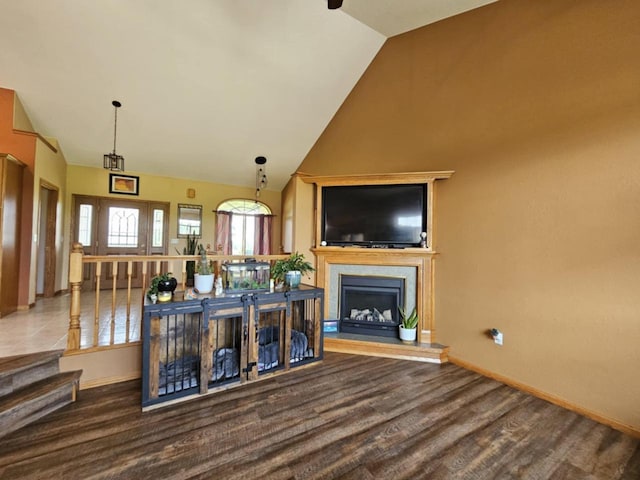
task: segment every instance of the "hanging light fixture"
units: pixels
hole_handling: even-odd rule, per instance
[[[265,156],[259,156],[255,158],[256,170],[256,198],[260,197],[260,191],[265,188],[266,188],[267,184],[266,164],[267,160]]]
[[[116,154],[116,144],[117,122],[117,109],[121,107],[121,103],[117,100],[113,100],[111,104],[115,107],[114,128],[114,141],[113,152],[108,154],[104,154],[104,159],[103,168],[114,171],[124,171],[124,157]]]

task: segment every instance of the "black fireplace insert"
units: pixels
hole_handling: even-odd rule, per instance
[[[363,276],[356,275],[340,275],[340,331],[345,333],[397,337],[400,320],[398,308],[404,308],[405,288],[405,279],[397,277]]]

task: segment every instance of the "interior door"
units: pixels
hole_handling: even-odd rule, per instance
[[[58,197],[58,188],[41,181],[40,190],[40,198],[38,238],[37,254],[36,295],[48,298],[55,296],[56,264],[56,232]]]
[[[0,162],[0,172],[2,196],[0,203],[1,225],[0,235],[1,239],[0,290],[0,316],[4,316],[17,310],[18,300],[18,292],[20,273],[19,263],[20,259],[20,228],[23,175],[24,166],[5,156]]]

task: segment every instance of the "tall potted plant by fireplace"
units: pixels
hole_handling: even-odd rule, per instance
[[[399,326],[399,334],[400,338],[403,342],[412,343],[416,341],[417,335],[417,327],[419,318],[415,306],[410,313],[400,307],[399,308],[399,312],[401,316],[402,321]]]

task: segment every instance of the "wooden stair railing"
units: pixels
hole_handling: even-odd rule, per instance
[[[125,330],[124,341],[117,341],[117,345],[139,343],[139,338],[133,339],[129,336],[133,326],[140,332],[145,293],[151,279],[151,272],[175,272],[179,280],[178,290],[186,290],[187,262],[200,260],[199,255],[189,256],[182,255],[172,256],[93,256],[85,255],[81,244],[75,243],[70,254],[69,273],[69,287],[71,300],[67,346],[67,351],[75,351],[93,348],[108,348],[116,344],[115,338],[117,323]],[[88,300],[88,294],[82,295],[83,269],[86,264],[95,264],[94,277],[93,321],[89,321],[90,311],[81,303]],[[274,262],[279,259],[286,258],[286,255],[259,255],[253,256],[219,255],[208,254],[207,258],[215,263],[217,270],[223,261],[242,261],[248,258],[254,258],[259,261]],[[108,307],[101,300],[101,295],[108,291],[102,288],[101,277],[105,269],[111,269],[112,284],[110,289],[111,301]],[[100,341],[100,321],[105,317],[107,308],[110,310],[109,341]],[[132,278],[136,262],[140,264],[142,289],[132,288]],[[118,267],[121,263],[126,265],[126,289],[117,287],[118,275]],[[90,342],[82,338],[82,325],[86,326],[93,324],[93,333]],[[124,295],[124,307],[118,305],[118,299]],[[134,318],[139,324],[131,325]],[[134,298],[134,291],[140,299]]]

